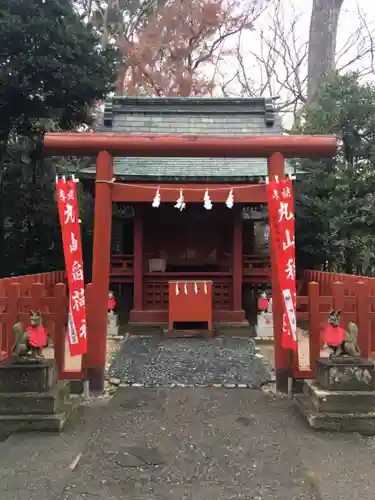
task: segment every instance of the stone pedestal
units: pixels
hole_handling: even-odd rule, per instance
[[[262,312],[258,313],[256,329],[256,337],[263,339],[269,340],[273,340],[274,336],[273,327],[273,317],[272,312]]]
[[[55,360],[31,361],[16,361],[8,360],[0,363],[0,429],[2,433],[33,430],[44,431],[61,431],[66,422],[78,407],[79,399],[70,399],[68,382],[57,381]]]
[[[112,311],[108,313],[107,333],[108,336],[117,336],[119,335],[118,316]]]
[[[375,414],[374,365],[372,361],[359,358],[340,358],[333,360],[324,358],[317,361],[316,377],[314,381],[305,381],[303,394],[296,397],[298,405],[311,427],[324,430],[347,431],[357,432],[368,435],[375,435]]]

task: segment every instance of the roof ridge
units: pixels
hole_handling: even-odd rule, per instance
[[[113,119],[116,114],[130,113],[159,114],[179,114],[183,113],[190,114],[226,114],[230,115],[235,114],[242,114],[263,115],[266,127],[271,127],[275,124],[276,114],[275,99],[263,97],[251,98],[221,98],[217,97],[213,98],[203,97],[174,97],[114,96],[105,101],[103,120],[105,127],[112,127]]]

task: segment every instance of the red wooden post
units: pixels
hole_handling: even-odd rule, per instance
[[[239,212],[235,212],[234,226],[233,233],[233,248],[232,252],[233,264],[233,311],[240,311],[242,308],[242,293],[243,271],[243,258],[242,254],[243,246],[243,227],[241,213]]]
[[[356,299],[357,303],[356,305],[358,333],[358,343],[361,351],[361,355],[365,358],[369,357],[372,350],[371,333],[370,324],[369,307],[368,288],[366,282],[358,282],[356,285]]]
[[[345,288],[344,283],[340,281],[336,281],[332,283],[331,291],[333,298],[333,309],[342,311],[341,319],[342,317],[341,326],[345,329],[347,322],[345,311],[345,294],[344,296]]]
[[[314,377],[315,376],[316,364],[317,359],[319,359],[320,355],[321,342],[320,341],[321,332],[320,325],[319,293],[319,284],[315,282],[309,282],[308,285],[309,309],[309,321],[310,343],[310,367]]]
[[[31,287],[31,297],[32,301],[31,302],[32,306],[31,306],[33,310],[39,310],[42,314],[48,311],[44,304],[43,303],[43,298],[46,294],[45,286],[43,283],[39,282],[34,282]]]
[[[285,392],[288,390],[289,362],[289,358],[288,351],[281,347],[283,320],[283,312],[281,296],[281,291],[279,283],[277,266],[276,251],[271,244],[271,259],[272,277],[271,275],[272,285],[273,313],[274,335],[275,365],[276,385],[278,390]],[[268,159],[268,178],[273,179],[276,175],[280,179],[284,178],[284,165],[285,161],[284,156],[280,153],[273,153]]]
[[[97,157],[95,203],[94,230],[93,265],[92,276],[93,292],[90,307],[91,324],[88,333],[88,352],[85,360],[87,372],[91,390],[102,391],[104,387],[104,376],[106,352],[107,324],[107,310],[109,285],[110,261],[112,210],[112,198],[110,181],[113,177],[113,158],[107,151],[101,151]]]
[[[134,254],[133,258],[134,278],[134,302],[133,307],[134,311],[139,311],[143,309],[143,214],[140,206],[137,206],[135,210],[134,227]]]

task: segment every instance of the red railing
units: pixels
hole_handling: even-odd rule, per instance
[[[65,352],[66,330],[68,315],[68,301],[67,288],[65,282],[65,272],[60,271],[55,272],[0,279],[0,360],[10,358],[13,341],[13,325],[18,322],[28,325],[30,310],[40,310],[43,318],[43,323],[53,343],[53,352],[57,365],[59,379],[65,379],[82,378],[82,373],[76,370],[72,371],[66,365]],[[90,310],[91,285],[87,285],[86,292],[88,310]]]
[[[244,280],[248,283],[258,284],[269,283],[271,282],[271,265],[269,257],[265,257],[254,255],[243,255],[243,270]]]
[[[358,282],[362,282],[366,283],[369,295],[375,295],[375,278],[369,277],[364,277],[356,275],[352,275],[339,273],[334,273],[311,270],[306,270],[304,273],[305,282],[315,282],[319,284],[319,291],[321,295],[330,295],[332,292],[334,282],[343,282],[345,295],[355,295],[356,291],[356,285]]]
[[[375,340],[373,335],[375,323],[375,296],[369,293],[369,283],[358,281],[361,277],[355,277],[357,282],[350,285],[350,290],[354,293],[346,294],[347,284],[339,282],[334,282],[329,285],[330,293],[326,295],[320,292],[321,285],[316,282],[308,282],[308,296],[297,296],[297,324],[306,323],[309,334],[309,368],[301,370],[298,355],[293,358],[293,373],[296,378],[313,378],[315,374],[315,364],[320,355],[322,344],[321,334],[327,323],[329,310],[336,309],[341,309],[341,326],[345,328],[350,320],[356,323],[359,331],[358,340],[361,351],[363,357],[375,358]],[[326,281],[324,286],[328,287]]]
[[[13,277],[5,278],[0,279],[0,295],[7,291],[13,283],[19,283],[20,291],[21,296],[27,296],[31,294],[31,288],[33,283],[40,283],[44,285],[47,291],[51,291],[56,283],[64,283],[66,280],[66,276],[65,271],[55,271],[49,272],[36,274]]]
[[[147,275],[144,280],[143,295],[143,307],[147,310],[168,310],[169,300],[168,282],[170,278],[177,281],[180,279],[181,283],[184,284],[184,277],[164,277],[160,276],[154,277]],[[215,277],[213,280],[213,309],[226,310],[230,310],[232,305],[232,279],[229,277]],[[211,280],[213,279],[207,276],[207,280]]]
[[[243,255],[243,274],[245,283],[262,284],[266,284],[271,282],[271,265],[270,260],[267,256],[251,255]],[[112,283],[118,283],[131,282],[134,274],[133,255],[129,254],[115,254],[111,256],[110,277]],[[227,276],[231,274],[231,257],[229,254],[226,262],[221,262],[218,270],[211,272],[209,277],[220,276]],[[201,272],[194,272],[193,261],[188,261],[192,267],[192,271],[187,270],[183,273],[174,272],[170,273],[170,277],[177,278],[178,274],[184,275],[185,278],[190,275],[202,278],[209,273]],[[148,266],[148,259],[144,260],[144,275],[151,276]],[[160,276],[165,273],[153,271],[152,276]],[[173,263],[177,266],[177,262]]]
[[[133,274],[133,255],[127,254],[115,254],[111,256],[111,269],[110,274],[114,276],[131,275]]]
[[[26,294],[22,294],[21,283],[14,282],[7,286],[7,291],[0,291],[0,336],[1,358],[4,359],[11,357],[11,350],[13,343],[13,325],[18,322],[28,325],[29,320],[30,310],[40,310],[43,318],[43,323],[50,337],[52,338],[55,351],[55,356],[58,368],[60,374],[64,368],[65,330],[67,321],[68,305],[67,289],[65,284],[59,282],[53,286],[49,286],[49,291],[43,283],[32,283]]]

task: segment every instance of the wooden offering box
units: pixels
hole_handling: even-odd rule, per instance
[[[204,280],[192,281],[169,281],[169,331],[172,331],[175,322],[198,323],[207,323],[208,332],[212,333],[212,303],[213,299],[212,292],[213,285],[212,281],[202,281]]]

